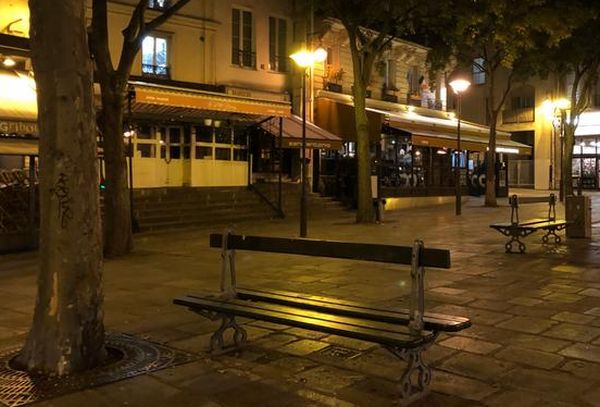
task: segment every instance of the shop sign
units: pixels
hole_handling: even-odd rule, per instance
[[[37,123],[33,122],[19,121],[6,120],[0,119],[0,134],[6,134],[29,135],[38,135],[38,128]]]

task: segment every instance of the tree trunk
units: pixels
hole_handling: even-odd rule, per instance
[[[485,207],[493,207],[497,206],[496,197],[496,146],[496,140],[497,112],[491,115],[489,135],[489,141],[487,155],[486,184]]]
[[[564,130],[565,134],[564,141],[564,146],[562,168],[562,179],[564,198],[573,195],[572,166],[574,143],[575,145],[575,133],[576,127],[572,124],[566,122]]]
[[[123,139],[123,92],[116,91],[122,86],[114,86],[108,87],[102,86],[102,109],[100,117],[100,126],[103,137],[104,154],[106,177],[106,188],[104,192],[104,253],[108,258],[128,254],[133,247],[132,224],[128,186],[125,146]]]
[[[91,62],[88,50],[84,0],[30,0],[32,58],[37,86],[38,118],[40,133],[40,270],[38,278],[38,292],[32,326],[18,360],[23,367],[32,372],[61,376],[97,365],[105,356],[104,341],[102,277],[102,251],[100,221],[97,153],[95,135]]]
[[[355,120],[357,135],[357,177],[358,189],[356,223],[370,223],[374,221],[371,185],[371,173],[370,144],[368,128],[368,120],[366,112],[366,87],[359,78],[360,74],[356,73],[354,83],[354,104]]]

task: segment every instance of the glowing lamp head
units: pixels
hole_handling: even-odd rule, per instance
[[[471,84],[467,79],[461,78],[456,78],[449,83],[455,93],[458,94],[463,92],[467,90]]]
[[[3,65],[6,67],[13,67],[16,65],[16,61],[13,59],[9,57],[5,57],[3,60]]]
[[[306,51],[307,50],[303,50],[290,55],[290,58],[300,67],[305,68],[312,65],[313,61],[313,57],[310,52]]]

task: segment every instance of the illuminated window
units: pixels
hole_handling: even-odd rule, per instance
[[[168,62],[168,38],[156,35],[147,35],[142,42],[142,73],[145,75],[165,77],[170,77]]]
[[[485,71],[484,64],[485,63],[483,58],[475,58],[473,62],[472,69],[472,74],[473,84],[477,85],[480,84],[485,84],[486,80],[486,75]]]

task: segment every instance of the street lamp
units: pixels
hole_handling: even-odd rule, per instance
[[[313,67],[315,63],[325,61],[327,57],[327,53],[323,48],[319,48],[313,51],[301,50],[289,56],[303,71],[302,74],[302,132],[301,155],[301,188],[300,215],[300,237],[307,237],[307,195],[306,186],[307,182],[306,159],[306,82],[307,70]]]
[[[559,200],[563,203],[565,192],[565,184],[563,169],[564,141],[564,123],[566,119],[566,111],[571,109],[571,103],[569,99],[565,98],[556,99],[552,104],[553,109],[555,116],[558,111],[560,115],[559,123],[560,153],[560,165]],[[567,182],[572,182],[572,180],[568,180]]]
[[[457,146],[455,168],[455,178],[456,198],[455,209],[456,215],[461,215],[462,198],[461,195],[461,144],[461,94],[468,89],[471,83],[467,78],[469,77],[456,72],[449,83],[454,92],[457,96]]]

